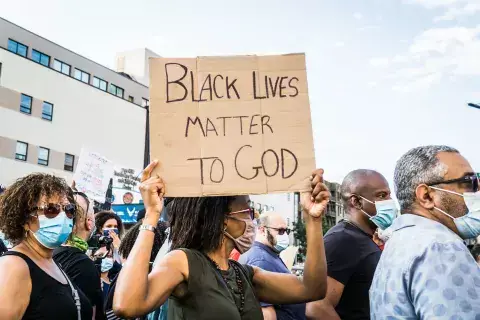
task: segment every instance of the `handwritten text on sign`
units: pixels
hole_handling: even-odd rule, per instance
[[[167,196],[191,196],[229,194],[247,194],[306,190],[306,179],[314,168],[315,164],[304,54],[296,55],[268,56],[205,57],[193,59],[150,59],[151,87],[150,92],[151,104],[150,108],[151,156],[160,160],[161,166],[157,171],[167,182]]]
[[[74,179],[77,190],[85,193],[90,198],[102,203],[105,202],[106,191],[107,191],[110,179],[113,175],[114,169],[113,163],[98,153],[92,152],[84,148],[82,148],[78,164],[74,175]]]

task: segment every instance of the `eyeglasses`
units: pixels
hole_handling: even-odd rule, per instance
[[[228,213],[228,215],[230,215],[242,213],[249,213],[251,219],[254,220],[254,210],[253,208],[250,208],[246,209],[238,211]]]
[[[428,186],[434,186],[442,184],[464,183],[470,183],[472,192],[478,192],[479,190],[479,177],[478,177],[480,174],[476,173],[478,174],[470,174],[465,176],[461,178],[443,181],[428,184]]]
[[[73,219],[75,217],[76,213],[76,207],[75,205],[70,203],[65,205],[63,205],[50,203],[44,206],[36,207],[35,207],[30,210],[31,212],[42,211],[43,211],[43,213],[48,219],[52,219],[56,217],[60,212],[64,211],[66,215],[69,219]]]
[[[265,226],[265,228],[270,229],[276,230],[280,236],[281,235],[285,234],[289,235],[291,231],[291,229],[287,228],[277,228]]]

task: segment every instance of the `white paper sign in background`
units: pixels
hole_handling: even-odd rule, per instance
[[[114,198],[113,204],[138,204],[142,200],[141,195],[139,190],[140,178],[140,174],[142,170],[138,169],[134,169],[122,166],[115,166],[114,169],[112,191]]]
[[[74,179],[77,190],[85,193],[88,197],[101,203],[105,203],[105,197],[108,187],[110,179],[113,177],[114,170],[114,166],[112,162],[103,156],[97,153],[84,148],[82,148],[80,156],[74,176]]]

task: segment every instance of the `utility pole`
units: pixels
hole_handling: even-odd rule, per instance
[[[144,168],[146,168],[150,162],[150,137],[149,118],[149,103],[147,103],[145,107],[146,109],[146,121],[145,132],[144,151]]]

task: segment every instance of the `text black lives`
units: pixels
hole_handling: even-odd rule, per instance
[[[241,99],[241,94],[236,85],[238,79],[220,74],[207,74],[201,87],[195,82],[195,73],[182,64],[176,63],[165,63],[166,89],[166,103],[181,102],[188,99],[194,102],[201,102],[212,101],[214,98],[219,99]],[[252,71],[252,92],[254,99],[285,98],[289,97],[292,98],[298,96],[299,92],[297,85],[300,80],[296,77],[281,76],[271,77],[264,75],[262,83],[258,83],[259,88],[257,88],[257,71]],[[172,97],[171,95],[174,90],[177,94],[183,90],[183,96]],[[190,88],[185,84],[188,73],[190,78]],[[264,89],[264,94],[260,94],[261,89],[262,85]],[[172,73],[181,75],[173,78]],[[196,94],[196,88],[202,88]],[[190,92],[190,99],[188,97]]]

